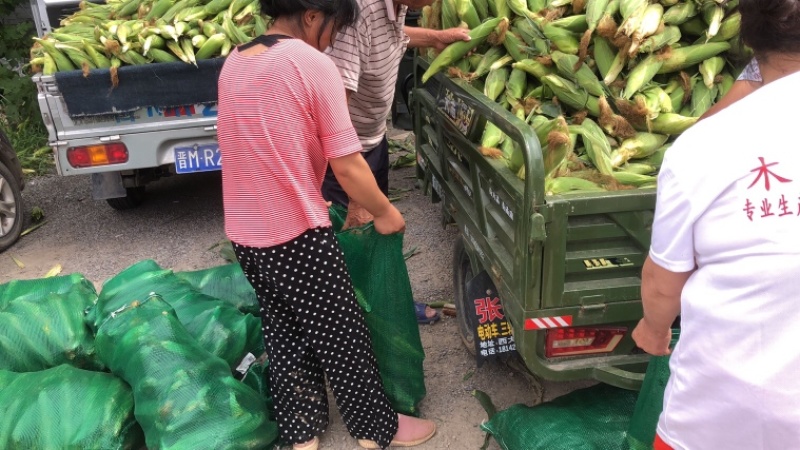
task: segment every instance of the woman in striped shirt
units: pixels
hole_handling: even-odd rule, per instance
[[[407,446],[425,442],[436,432],[434,422],[396,414],[386,398],[371,347],[370,338],[328,216],[328,208],[320,189],[329,163],[346,192],[373,215],[376,231],[387,234],[404,231],[404,218],[381,191],[361,153],[362,148],[349,117],[343,82],[333,62],[322,53],[342,27],[353,24],[359,14],[355,0],[261,0],[263,12],[274,19],[269,31],[238,48],[228,56],[219,78],[218,139],[224,163],[222,167],[225,228],[244,272],[255,290],[260,303],[265,344],[270,362],[270,381],[281,439],[298,449],[316,450],[319,436],[328,425],[327,378],[348,431],[366,448],[384,448],[390,444]]]

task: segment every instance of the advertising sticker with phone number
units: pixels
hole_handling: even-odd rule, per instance
[[[511,326],[505,316],[502,305],[491,280],[485,271],[467,283],[467,295],[471,302],[470,312],[474,314],[474,319],[467,322],[475,325],[473,331],[477,357],[479,364],[485,360],[493,358],[505,353],[516,351],[516,346]]]

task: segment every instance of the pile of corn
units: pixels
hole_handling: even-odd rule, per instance
[[[250,41],[253,37],[263,33],[267,27],[266,18],[260,14],[259,0],[109,0],[102,5],[83,0],[78,11],[60,21],[61,26],[41,39],[36,38],[31,51],[31,66],[35,72],[50,74],[60,71],[83,70],[86,74],[90,69],[107,68],[113,72],[122,64],[133,65],[155,62],[183,62],[193,64],[198,60],[227,55],[233,46]]]
[[[556,194],[574,190],[612,190],[654,186],[663,155],[677,136],[689,127],[729,90],[747,54],[741,54],[738,39],[741,16],[735,9],[738,0],[439,0],[422,11],[421,26],[431,28],[469,27],[472,40],[454,43],[437,55],[429,50],[430,66],[422,78],[423,83],[440,71],[464,80],[532,126],[542,144],[547,193]],[[521,179],[525,176],[520,148],[488,121],[481,141],[481,151],[486,157],[502,158]]]

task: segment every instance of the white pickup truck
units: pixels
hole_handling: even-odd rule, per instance
[[[104,200],[114,209],[130,209],[142,204],[146,184],[168,175],[220,170],[220,159],[216,139],[216,75],[221,64],[216,62],[209,67],[191,74],[191,78],[183,79],[180,70],[161,71],[161,67],[171,64],[154,64],[120,69],[119,86],[112,89],[107,77],[93,73],[88,78],[38,74],[32,77],[38,88],[38,103],[49,134],[49,144],[53,149],[58,175],[90,175],[93,199]],[[37,33],[40,37],[58,26],[60,19],[77,10],[78,0],[30,0]],[[182,97],[182,89],[191,95]]]

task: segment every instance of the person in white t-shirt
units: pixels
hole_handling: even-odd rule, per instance
[[[800,151],[791,131],[797,127],[795,108],[800,102],[800,0],[740,0],[742,40],[755,51],[763,81],[763,86],[686,131],[667,152],[659,177],[651,248],[642,272],[642,293],[644,316],[632,334],[638,346],[652,355],[670,354],[670,326],[681,315],[681,336],[670,357],[671,372],[657,429],[656,449],[800,449],[800,295],[797,289],[800,265]]]

